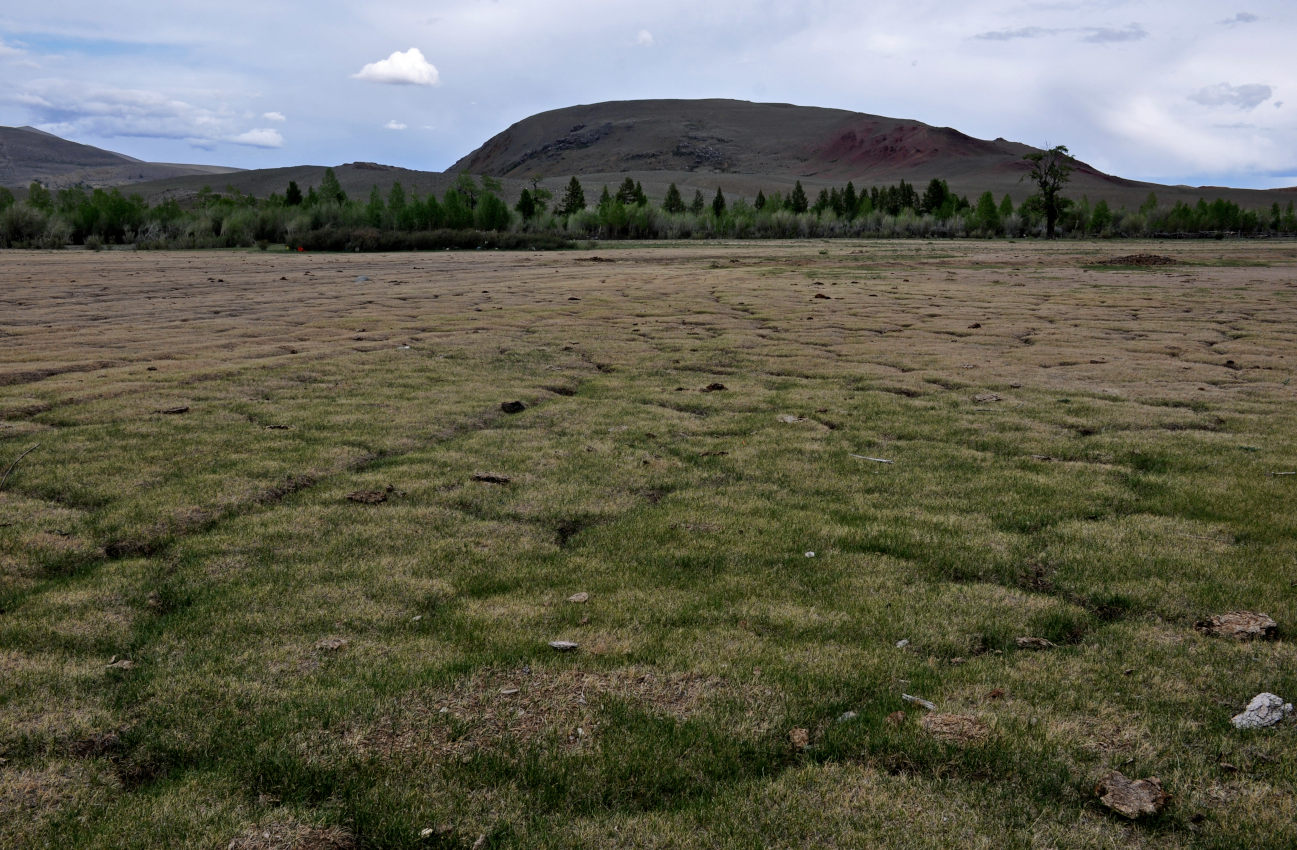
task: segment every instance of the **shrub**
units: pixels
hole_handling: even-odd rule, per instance
[[[30,247],[36,245],[46,228],[46,215],[39,210],[24,204],[15,204],[0,212],[0,248],[11,248]]]

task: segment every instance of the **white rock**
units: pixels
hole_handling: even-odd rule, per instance
[[[1251,729],[1267,727],[1280,722],[1284,717],[1293,712],[1293,704],[1284,702],[1278,695],[1268,692],[1264,692],[1254,697],[1249,703],[1245,711],[1233,717],[1232,722],[1235,727],[1241,729]]]
[[[574,642],[558,640],[549,642],[550,647],[558,651],[572,651],[578,648],[578,644]]]
[[[908,639],[901,639],[895,643],[896,648],[903,648],[907,647],[910,643]]]

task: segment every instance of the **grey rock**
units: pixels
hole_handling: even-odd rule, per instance
[[[1293,711],[1293,704],[1285,703],[1282,698],[1272,693],[1264,692],[1254,697],[1243,712],[1233,717],[1231,721],[1236,728],[1243,729],[1252,729],[1268,727],[1277,724]]]

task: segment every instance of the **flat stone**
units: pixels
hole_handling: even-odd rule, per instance
[[[557,651],[566,652],[574,651],[578,648],[579,644],[569,641],[558,640],[549,642],[549,646]]]
[[[1210,635],[1229,637],[1242,641],[1261,639],[1270,639],[1275,638],[1278,626],[1276,622],[1266,614],[1246,611],[1234,611],[1212,616],[1195,624],[1196,629]]]
[[[566,601],[570,603],[585,603],[589,598],[589,594],[586,592],[578,592],[568,597]]]

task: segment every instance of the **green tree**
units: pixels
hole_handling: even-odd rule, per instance
[[[529,220],[536,215],[536,205],[533,196],[529,189],[523,188],[515,209],[524,220]]]
[[[814,204],[810,210],[817,216],[824,214],[822,213],[829,208],[831,204],[830,194],[827,189],[821,189]]]
[[[1052,238],[1055,234],[1055,226],[1063,206],[1060,202],[1060,192],[1069,179],[1073,166],[1073,161],[1066,146],[1058,145],[1047,150],[1026,154],[1023,159],[1030,163],[1027,176],[1038,188],[1046,224],[1046,238]]]
[[[726,201],[719,186],[712,202],[712,212],[718,219],[724,215],[726,207]]]
[[[1007,192],[1001,201],[998,212],[1001,219],[1006,219],[1014,213],[1014,205],[1010,196]]]
[[[843,215],[849,220],[854,219],[859,210],[859,198],[855,188],[853,182],[849,181],[842,194]]]
[[[690,206],[690,212],[696,215],[701,215],[705,208],[706,202],[700,189],[696,189],[695,194]]]
[[[796,181],[795,186],[786,203],[787,208],[792,212],[797,213],[803,213],[807,211],[809,207],[809,203],[804,189],[799,181]]]
[[[1000,227],[1000,216],[993,196],[990,191],[986,191],[979,198],[972,217],[973,223],[976,228],[990,235],[997,233]]]
[[[933,178],[928,185],[923,196],[919,212],[927,214],[938,215],[947,201],[951,194],[946,182],[937,178]]]
[[[510,215],[508,207],[495,193],[487,192],[481,198],[475,211],[475,222],[477,227],[482,230],[493,231],[501,231],[509,229]]]
[[[318,191],[318,197],[321,202],[343,205],[347,202],[347,196],[332,168],[326,168],[321,179]]]
[[[430,192],[426,199],[421,203],[415,217],[416,227],[425,230],[432,230],[444,227],[446,219],[444,207],[438,200],[435,193]]]
[[[552,197],[552,192],[548,189],[538,185],[543,178],[540,174],[533,174],[530,178],[532,200],[535,206],[536,214],[541,214],[545,212]]]
[[[482,189],[472,175],[465,173],[459,173],[452,188],[460,194],[470,211],[475,209],[482,193]]]
[[[766,206],[767,200],[762,190],[759,190],[753,205],[756,210],[761,210]]]
[[[371,186],[371,192],[365,208],[365,221],[370,227],[379,228],[383,227],[386,208],[378,185]]]
[[[601,211],[606,210],[613,202],[613,198],[609,190],[607,185],[604,185],[599,199],[597,203],[597,208]]]
[[[44,186],[41,183],[33,181],[28,188],[27,204],[36,209],[46,212],[53,212],[53,198],[51,192]]]
[[[461,192],[454,187],[446,191],[441,206],[441,225],[450,229],[468,229],[473,225],[474,212]]]
[[[676,214],[685,212],[685,205],[676,184],[671,183],[668,188],[666,195],[663,202],[663,210],[668,213]]]
[[[1158,204],[1158,200],[1156,194],[1151,191],[1139,209],[1140,213],[1146,216],[1156,211]]]
[[[1113,222],[1113,215],[1106,200],[1101,199],[1095,205],[1091,213],[1090,222],[1090,232],[1097,234],[1102,235],[1110,228]]]
[[[303,195],[298,185],[295,180],[290,180],[285,195],[285,205],[290,206],[298,206],[302,204],[303,200]]]
[[[576,176],[572,176],[567,187],[563,200],[555,212],[560,215],[571,215],[584,209],[586,205],[583,187]]]
[[[640,182],[636,181],[635,186],[634,199],[634,205],[642,207],[648,205],[648,198]]]
[[[634,204],[637,199],[635,182],[631,177],[626,177],[616,193],[616,200],[624,205],[628,206]]]

